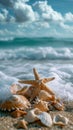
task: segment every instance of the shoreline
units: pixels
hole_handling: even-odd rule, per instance
[[[54,110],[49,112],[49,114],[50,112],[52,119],[54,115],[61,114],[61,115],[66,117],[70,120],[69,121],[68,125],[63,127],[64,128],[54,125],[53,126],[49,129],[51,130],[73,130],[73,124],[71,124],[73,121],[73,101],[71,101],[65,102],[67,101],[64,102],[65,106],[65,110],[64,111],[60,111]],[[25,117],[15,118],[11,117],[9,113],[7,112],[1,112],[0,110],[0,130],[17,130],[16,126],[16,122],[17,123],[19,119],[23,119]],[[48,130],[49,128],[45,127],[41,125],[36,122],[37,123],[28,124],[28,130]],[[20,130],[22,130],[21,128]]]

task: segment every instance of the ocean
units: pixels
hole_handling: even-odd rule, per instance
[[[34,79],[33,70],[33,68],[36,68],[39,73],[41,77],[41,78],[46,77],[55,77],[55,80],[52,81],[47,84],[52,90],[56,93],[57,97],[60,97],[67,100],[73,100],[73,39],[69,38],[56,38],[48,37],[50,38],[44,37],[42,38],[17,38],[8,40],[8,39],[3,40],[3,38],[0,42],[0,99],[3,99],[10,95],[10,91],[9,90],[10,86],[14,83],[18,83],[18,80],[21,79]]]

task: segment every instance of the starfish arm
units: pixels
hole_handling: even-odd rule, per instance
[[[55,77],[51,77],[53,78],[46,78],[42,79],[43,83],[46,83],[51,81],[55,79]]]
[[[43,83],[41,85],[41,89],[47,91],[49,94],[54,95],[56,94],[48,87]]]
[[[36,86],[36,80],[20,80],[17,82],[24,84],[30,84],[34,86],[35,84]]]
[[[36,80],[40,80],[40,77],[36,69],[34,68],[33,67],[33,72]]]

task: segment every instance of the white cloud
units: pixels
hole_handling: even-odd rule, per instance
[[[0,14],[0,22],[16,22],[14,21],[18,22],[22,22],[20,23],[25,22],[32,22],[36,19],[34,18],[38,16],[35,15],[38,14],[34,12],[32,8],[33,7],[25,3],[29,1],[30,0],[19,0],[21,1],[17,0],[16,1],[14,0],[5,0],[7,1],[0,0],[0,4],[1,4],[5,7],[10,7],[10,8],[12,11],[12,16],[10,12],[3,12],[3,10]],[[7,13],[9,14],[6,14]]]
[[[9,14],[8,10],[4,9],[2,9],[0,15],[0,22],[3,23],[10,22],[14,22],[15,20],[15,18]]]
[[[0,15],[0,22],[4,22],[5,20],[5,18],[3,14],[1,12]]]
[[[73,23],[72,25],[73,19],[73,14],[70,12],[67,13],[63,15],[59,12],[54,10],[48,3],[47,1],[38,1],[33,4],[33,6],[29,4],[28,3],[29,0],[0,0],[1,7],[5,9],[0,10],[0,23],[5,23],[4,26],[6,26],[7,24],[8,29],[6,30],[0,31],[1,36],[4,35],[4,36],[6,35],[11,37],[11,36],[15,37],[20,36],[45,36],[52,36],[50,35],[59,36],[63,36],[67,35],[68,37],[68,34],[72,36],[73,34]],[[9,27],[8,26],[9,22],[11,24],[10,29],[13,29],[8,31]],[[71,21],[71,25],[70,23]]]
[[[48,5],[47,1],[38,1],[40,2],[35,2],[34,6],[35,6],[40,14],[41,18],[46,21],[50,22],[51,20],[51,22],[54,21],[59,21],[57,22],[63,21],[63,17],[62,17],[61,13],[60,13],[56,11],[54,11],[52,7]]]
[[[70,11],[69,13],[66,13],[65,16],[65,21],[73,22],[73,15]]]
[[[13,8],[13,7],[15,3],[20,1],[21,2],[28,2],[30,0],[0,0],[0,4],[2,4],[4,6]]]
[[[14,7],[15,17],[17,22],[28,22],[36,20],[35,19],[35,15],[34,11],[33,11],[31,6],[24,3],[24,4],[20,2],[19,2],[17,3],[16,3]]]
[[[2,9],[2,12],[0,14],[0,22],[4,22],[7,21],[8,13],[9,12],[5,9]]]

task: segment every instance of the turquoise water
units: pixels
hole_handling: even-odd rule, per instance
[[[49,37],[51,38],[47,38],[43,37],[45,38],[18,38],[10,40],[2,41],[0,41],[0,99],[5,97],[3,96],[6,95],[5,98],[10,94],[9,89],[12,84],[18,82],[19,79],[32,79],[34,78],[32,69],[35,67],[38,71],[40,73],[41,77],[50,77],[55,76],[55,80],[51,82],[48,84],[58,96],[62,96],[61,97],[69,100],[73,100],[73,95],[72,97],[73,91],[73,39],[61,39],[55,38]]]
[[[10,40],[4,40],[6,41],[1,40],[0,43],[0,48],[3,47],[1,48],[15,47],[28,46],[29,47],[33,46],[31,47],[40,46],[45,46],[60,47],[65,47],[65,46],[69,47],[73,46],[73,39],[71,38],[72,39],[68,38],[62,38],[64,39],[59,38],[55,38],[49,37],[50,38],[44,37],[42,38],[17,38]]]

